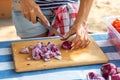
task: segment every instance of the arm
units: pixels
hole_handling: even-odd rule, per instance
[[[93,0],[80,0],[80,4],[78,12],[78,14],[74,23],[75,25],[76,23],[76,26],[81,24],[82,22],[86,22],[88,17],[88,15],[92,6]]]
[[[93,0],[80,0],[80,4],[78,12],[78,14],[75,21],[71,27],[71,28],[68,33],[65,34],[63,39],[61,40],[65,40],[72,36],[74,34],[76,34],[75,38],[72,40],[72,49],[82,48],[86,47],[89,43],[90,42],[88,38],[87,33],[85,29],[86,25],[86,23],[85,23],[87,20],[88,15],[93,2]]]

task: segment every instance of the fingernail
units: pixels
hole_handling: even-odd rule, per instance
[[[74,44],[73,42],[71,46],[75,45]]]
[[[50,23],[48,21],[47,25],[50,26]]]
[[[66,34],[62,36],[65,38],[66,36]]]

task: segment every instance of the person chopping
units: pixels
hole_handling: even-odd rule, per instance
[[[54,36],[55,34],[47,29],[46,27],[51,26],[56,29],[59,33],[63,35],[62,39],[60,40],[66,40],[70,38],[71,36],[75,34],[76,35],[74,39],[72,41],[72,49],[82,48],[86,47],[89,43],[90,42],[88,38],[87,31],[87,23],[86,25],[87,18],[89,14],[93,1],[94,0],[79,0],[81,1],[75,0],[19,0],[19,2],[21,6],[21,13],[14,13],[13,16],[14,19],[18,19],[19,20],[14,20],[17,33],[21,38],[22,39],[30,38],[43,37],[50,36]],[[41,22],[41,24],[37,22],[37,19],[35,18],[39,18]],[[18,26],[16,25],[20,23],[21,23],[21,26]]]

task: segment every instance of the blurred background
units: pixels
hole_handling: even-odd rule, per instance
[[[105,23],[104,22],[104,17],[111,16],[116,16],[120,15],[120,0],[114,1],[116,0],[95,0],[90,12],[88,19],[88,25],[89,25],[88,27],[89,31],[91,34],[96,33],[107,33],[107,27]],[[12,19],[11,10],[12,4],[12,0],[0,0],[0,41],[14,40],[21,39],[17,36],[16,32]]]

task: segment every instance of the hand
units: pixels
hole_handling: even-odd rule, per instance
[[[46,25],[49,26],[50,25],[48,20],[47,19],[43,14],[41,10],[38,5],[33,1],[35,0],[20,0],[19,2],[21,6],[22,13],[24,17],[33,23],[34,23],[38,22],[36,21],[36,17],[39,17],[42,22]]]
[[[72,44],[72,49],[85,48],[89,43],[90,42],[88,38],[87,31],[85,29],[86,24],[82,24],[79,28],[78,26],[76,32],[76,37],[73,39]]]
[[[69,32],[67,33],[66,34],[62,40],[65,40],[72,36],[72,35],[76,33],[76,35],[74,39],[72,41],[72,49],[75,49],[82,48],[86,47],[89,43],[90,42],[88,38],[87,31],[85,30],[86,24],[84,23],[82,24],[80,25],[82,26],[79,26],[73,25]]]

